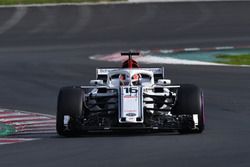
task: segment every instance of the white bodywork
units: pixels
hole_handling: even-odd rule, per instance
[[[154,103],[149,103],[154,101],[151,96],[166,97],[164,103],[173,103],[171,96],[176,96],[176,93],[170,92],[169,88],[179,88],[179,85],[171,85],[171,80],[167,79],[163,79],[164,75],[164,68],[135,68],[131,69],[125,68],[109,68],[107,69],[97,69],[97,80],[90,80],[90,85],[95,86],[98,88],[102,87],[105,88],[116,89],[118,92],[118,117],[119,123],[144,123],[144,116],[143,107],[150,108],[155,108]],[[102,93],[98,93],[97,89],[93,89],[91,92],[92,96],[102,96]],[[198,120],[197,115],[193,115],[193,119],[196,126],[198,124]],[[168,109],[168,106],[164,104],[158,109]],[[157,88],[162,88],[161,92],[155,92],[154,89]],[[155,75],[159,75],[162,76],[155,81]],[[136,80],[132,77],[136,75],[139,76]],[[152,110],[149,110],[152,114],[156,111]],[[114,92],[109,92],[110,95],[114,94]],[[103,79],[99,79],[100,76],[104,77]],[[165,113],[171,116],[170,112]],[[105,92],[104,96],[108,95]],[[143,97],[144,95],[149,97]]]
[[[143,117],[142,106],[143,108],[142,98],[140,98],[142,92],[140,87],[122,86],[121,86],[120,90],[121,92],[120,101],[119,99],[121,106],[120,104],[119,111],[119,122],[122,123],[143,123]]]
[[[114,88],[118,90],[119,112],[119,123],[143,123],[144,119],[143,112],[143,106],[154,108],[153,107],[154,104],[145,104],[143,100],[143,94],[154,95],[156,94],[153,91],[154,87],[158,85],[163,87],[168,85],[172,82],[169,80],[160,79],[156,84],[154,75],[160,75],[164,76],[164,68],[135,68],[131,69],[125,68],[111,68],[109,69],[97,69],[97,78],[101,75],[105,76],[106,81],[105,83],[101,80],[94,80],[90,81],[91,86],[92,85],[106,86],[110,88]],[[169,92],[168,88],[164,88],[164,90],[162,93],[158,93],[159,96],[169,96]],[[148,101],[152,101],[152,98],[145,98],[144,100]],[[137,79],[132,78],[135,76],[138,76]]]

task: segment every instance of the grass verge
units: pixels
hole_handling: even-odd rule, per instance
[[[238,65],[250,65],[250,54],[243,54],[239,55],[218,55],[215,57],[219,59],[220,60],[216,62],[225,64]]]
[[[122,1],[126,1],[124,0],[0,0],[0,5],[8,5],[25,4],[35,4],[52,3],[72,3],[89,2],[109,2]]]
[[[16,131],[14,127],[13,126],[4,124],[0,122],[0,137],[7,136],[15,133]]]

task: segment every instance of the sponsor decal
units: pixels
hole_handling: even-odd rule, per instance
[[[128,113],[131,112],[137,112],[137,110],[131,110],[133,109],[129,110],[127,110],[123,111]]]
[[[126,95],[128,96],[124,96],[124,98],[137,98],[137,96],[130,96]]]
[[[127,113],[126,116],[131,117],[133,117],[137,115],[134,113]]]

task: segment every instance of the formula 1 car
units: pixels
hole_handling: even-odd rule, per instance
[[[71,136],[76,135],[82,132],[85,133],[91,131],[141,130],[176,131],[183,133],[201,133],[204,129],[204,99],[202,90],[196,86],[190,84],[172,85],[170,79],[164,79],[164,68],[140,68],[136,61],[132,57],[140,54],[136,52],[122,52],[121,56],[128,56],[128,60],[123,63],[122,68],[96,68],[96,79],[90,81],[90,86],[79,86],[65,87],[61,88],[58,97],[57,116],[56,121],[57,134],[64,136]]]

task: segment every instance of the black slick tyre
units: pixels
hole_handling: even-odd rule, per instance
[[[56,129],[58,134],[62,136],[73,136],[77,135],[77,131],[79,123],[78,122],[79,118],[83,115],[83,106],[82,108],[83,100],[83,93],[81,89],[80,88],[66,87],[60,90],[58,97],[57,109],[56,124]],[[70,117],[70,125],[66,127],[64,124],[64,116],[66,115]]]
[[[201,89],[194,85],[188,84],[184,84],[178,89],[177,96],[177,100],[172,114],[177,115],[190,115],[197,114],[198,116],[198,124],[196,129],[191,128],[193,127],[187,126],[182,126],[184,127],[180,130],[178,131],[181,133],[202,133],[205,127],[204,110],[204,100],[203,93],[201,90]]]

